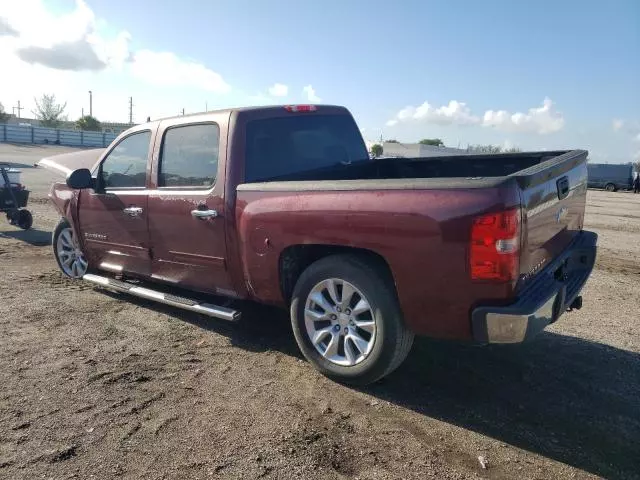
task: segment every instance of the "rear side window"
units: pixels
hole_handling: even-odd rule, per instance
[[[102,185],[106,188],[134,188],[145,187],[146,183],[146,172],[151,132],[149,131],[143,131],[129,136],[120,141],[112,151],[106,157],[101,166],[101,177]]]
[[[346,163],[367,160],[368,155],[359,131],[353,119],[347,115],[319,115],[311,114],[251,121],[247,124],[246,137],[245,182],[267,181],[271,179]]]
[[[215,184],[218,169],[219,147],[219,127],[215,124],[200,124],[174,127],[169,129],[165,133],[161,152],[159,172],[159,187],[179,187],[208,188]]]

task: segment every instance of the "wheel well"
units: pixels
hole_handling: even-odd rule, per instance
[[[357,256],[378,267],[388,276],[389,280],[395,284],[391,270],[385,259],[380,255],[370,250],[352,247],[335,245],[314,245],[296,245],[288,247],[282,251],[279,261],[279,275],[281,292],[286,303],[290,303],[294,288],[298,279],[302,273],[307,268],[313,263],[325,257],[341,254],[347,254]]]

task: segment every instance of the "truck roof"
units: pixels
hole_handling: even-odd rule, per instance
[[[250,112],[261,111],[261,112],[273,110],[274,112],[279,111],[289,106],[304,105],[308,104],[275,104],[277,105],[255,106],[233,107],[224,109],[210,110],[203,112],[199,112],[182,115],[178,115],[159,118],[150,122],[144,122],[147,123],[152,123],[162,121],[199,116],[210,114],[228,113],[235,112]],[[345,107],[337,105],[327,104],[313,104],[313,106],[319,109],[332,109],[348,111]]]

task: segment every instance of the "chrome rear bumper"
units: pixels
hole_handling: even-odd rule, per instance
[[[481,306],[474,309],[471,316],[474,341],[481,343],[520,343],[533,337],[559,318],[568,309],[581,305],[580,293],[594,267],[597,247],[597,235],[592,232],[582,232],[571,245],[551,264],[538,275],[531,285],[519,294],[516,302],[508,306]]]

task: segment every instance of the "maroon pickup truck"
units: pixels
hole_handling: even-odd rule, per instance
[[[583,230],[587,185],[586,150],[415,158],[370,159],[354,119],[344,107],[300,105],[233,109],[155,121],[126,130],[106,150],[92,150],[44,158],[40,164],[67,174],[66,184],[56,183],[49,194],[62,218],[53,235],[53,251],[63,274],[104,287],[230,321],[240,318],[236,300],[250,300],[289,308],[293,332],[303,355],[325,375],[345,383],[368,384],[395,370],[407,356],[415,334],[480,343],[523,343],[566,311],[582,307],[581,290],[594,266],[597,235]]]

